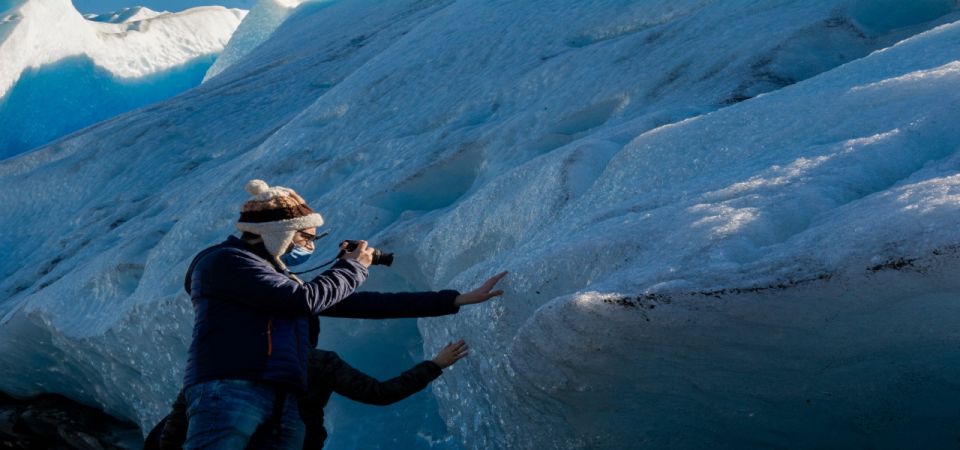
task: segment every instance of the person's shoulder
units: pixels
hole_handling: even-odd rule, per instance
[[[267,262],[248,249],[243,248],[229,241],[228,241],[206,249],[198,255],[198,265],[208,265],[213,264],[218,265],[229,262],[240,263],[267,264]]]
[[[200,273],[207,277],[208,283],[215,279],[233,283],[237,271],[271,274],[275,272],[270,264],[255,254],[245,249],[232,246],[211,247],[207,254],[199,256],[195,264],[190,270],[190,274]]]

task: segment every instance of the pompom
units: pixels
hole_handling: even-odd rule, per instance
[[[270,186],[264,181],[259,179],[255,179],[247,182],[245,186],[245,190],[252,195],[256,196],[268,190]]]

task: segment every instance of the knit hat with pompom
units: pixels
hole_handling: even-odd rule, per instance
[[[244,203],[237,226],[239,230],[260,235],[268,252],[277,258],[285,253],[298,230],[322,226],[324,222],[322,217],[308,206],[304,199],[291,189],[278,186],[271,187],[263,180],[255,179],[248,182],[244,189],[254,197]]]

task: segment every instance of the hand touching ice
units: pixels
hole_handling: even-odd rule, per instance
[[[469,354],[469,348],[463,339],[461,339],[455,343],[451,343],[444,347],[432,360],[435,363],[442,369],[448,367]]]
[[[485,282],[477,289],[458,295],[453,303],[457,306],[480,303],[484,302],[494,297],[503,295],[504,291],[500,290],[493,291],[493,289],[500,280],[506,276],[509,272],[505,271],[492,277]]]

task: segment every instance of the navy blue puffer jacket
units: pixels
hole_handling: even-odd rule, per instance
[[[355,261],[341,260],[312,280],[300,284],[276,269],[262,246],[253,246],[232,235],[225,241],[198,254],[187,273],[186,286],[194,305],[195,321],[184,380],[184,388],[201,382],[219,379],[248,379],[276,383],[298,392],[305,391],[309,350],[315,347],[319,330],[318,315],[360,318],[391,318],[436,316],[455,313],[460,309],[453,304],[458,291],[449,291],[392,294],[367,292],[351,294],[368,276],[367,268]]]

